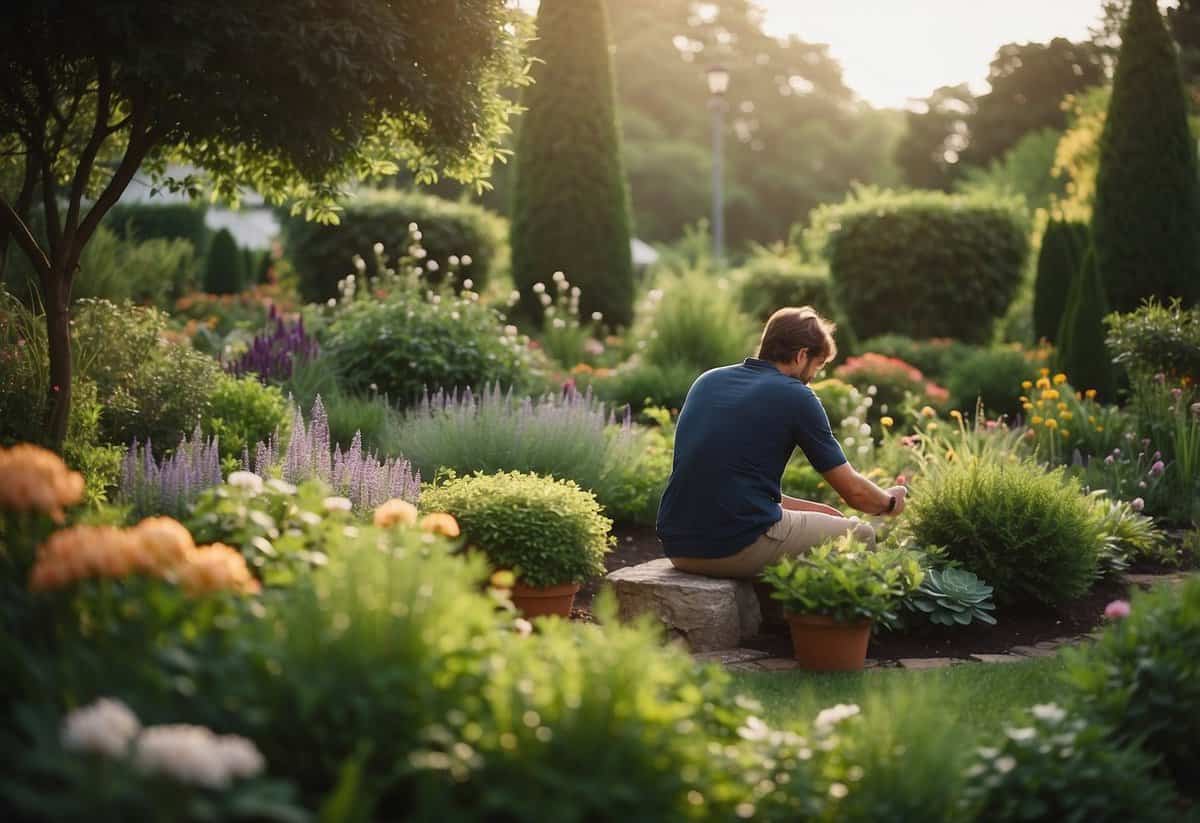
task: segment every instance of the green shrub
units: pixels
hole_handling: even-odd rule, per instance
[[[1095,251],[1088,251],[1071,288],[1058,336],[1057,360],[1059,369],[1069,374],[1076,383],[1094,388],[1101,398],[1112,401],[1115,394],[1115,377],[1111,359],[1105,347],[1104,316],[1108,313],[1106,297],[1097,271]]]
[[[998,347],[974,351],[958,363],[951,371],[948,382],[952,407],[961,410],[974,411],[978,400],[983,403],[984,408],[998,415],[1003,414],[1013,418],[1021,412],[1021,384],[1037,369],[1018,347]]]
[[[1188,377],[1193,382],[1200,382],[1200,306],[1185,310],[1178,299],[1173,299],[1167,307],[1153,299],[1133,312],[1109,314],[1104,320],[1107,330],[1105,344],[1113,356],[1114,361],[1136,376],[1145,377],[1160,373],[1179,378]]]
[[[368,450],[380,450],[384,455],[395,456],[400,453],[399,429],[400,415],[381,395],[367,396],[347,394],[340,391],[327,395],[321,394],[326,410],[331,440],[335,443],[346,444],[352,442],[355,433],[361,433],[364,448]]]
[[[692,384],[702,371],[689,364],[654,365],[642,361],[620,367],[609,377],[593,380],[590,384],[599,398],[618,408],[627,406],[635,413],[652,406],[680,410]]]
[[[1200,223],[1200,201],[1195,140],[1189,131],[1189,104],[1180,76],[1176,48],[1154,0],[1132,0],[1121,34],[1121,44],[1100,143],[1092,226],[1097,276],[1109,305],[1117,311],[1134,311],[1146,297],[1156,296],[1161,300],[1180,296],[1188,306],[1200,301],[1200,236],[1194,228]]]
[[[1118,742],[1143,748],[1150,756],[1161,759],[1163,771],[1170,776],[1181,791],[1200,798],[1200,662],[1200,580],[1191,578],[1178,586],[1161,586],[1149,593],[1134,592],[1128,616],[1106,630],[1096,642],[1069,654],[1067,675],[1074,701],[1089,720],[1111,727]]]
[[[634,284],[629,197],[621,156],[606,10],[602,0],[546,0],[538,8],[537,37],[531,45],[533,83],[524,91],[523,104],[527,109],[521,117],[514,155],[511,235],[513,280],[522,295],[524,315],[540,319],[542,307],[530,290],[534,283],[547,280],[554,271],[563,270],[570,281],[582,289],[581,311],[585,317],[599,310],[610,325],[624,327],[633,320]]]
[[[751,321],[739,311],[728,293],[731,287],[725,280],[714,280],[695,273],[690,273],[681,277],[673,278],[662,288],[661,297],[639,321],[638,337],[646,343],[642,355],[647,363],[663,367],[686,364],[700,371],[740,362],[752,352],[755,330]]]
[[[1067,304],[1067,298],[1076,275],[1080,268],[1090,242],[1088,225],[1083,222],[1052,219],[1047,224],[1039,253],[1034,291],[1033,314],[1034,333],[1035,339],[1056,342],[1059,329]]]
[[[832,285],[827,268],[821,265],[804,263],[793,257],[767,253],[760,253],[751,257],[733,276],[737,286],[739,303],[742,311],[759,322],[764,322],[775,311],[782,307],[810,305],[827,318],[839,320],[839,313],[832,297]],[[839,331],[846,334],[848,330],[839,322]]]
[[[481,291],[502,260],[504,239],[503,221],[488,211],[465,202],[453,202],[416,192],[386,191],[364,191],[345,204],[338,226],[323,225],[305,220],[303,214],[287,219],[284,224],[285,249],[299,276],[301,294],[307,300],[320,301],[337,296],[337,282],[354,271],[353,258],[360,255],[366,264],[365,275],[377,275],[376,262],[370,252],[377,242],[398,254],[410,244],[410,224],[416,224],[420,233],[420,243],[426,253],[425,262],[437,261],[439,273],[450,270],[450,257],[458,256],[460,277],[474,280],[475,290]],[[440,282],[437,274],[427,275],[432,283]]]
[[[993,584],[998,604],[1034,601],[1050,605],[1062,604],[1087,592],[1096,577],[1101,528],[1076,482],[1064,479],[1061,469],[1049,473],[1033,461],[978,459],[962,455],[956,459],[927,467],[913,482],[913,493],[906,512],[906,526],[919,545],[946,546],[948,557]]]
[[[672,470],[673,460],[674,428],[669,409],[650,407],[643,411],[643,416],[652,419],[656,425],[640,434],[638,446],[640,452],[637,457],[624,463],[613,486],[597,495],[607,514],[619,523],[632,523],[649,526],[654,524],[661,498]]]
[[[512,570],[521,582],[534,587],[586,582],[604,574],[603,555],[609,550],[611,521],[603,516],[595,497],[572,482],[515,472],[454,478],[421,494],[421,509],[433,512],[448,512],[457,519],[468,543],[483,551],[494,568]]]
[[[0,289],[0,444],[9,445],[16,442],[42,443],[44,415],[48,391],[49,365],[44,312],[34,310],[5,290]]]
[[[860,341],[857,347],[860,352],[871,352],[898,359],[914,366],[930,379],[945,384],[955,364],[975,350],[973,346],[948,338],[937,338],[926,340],[917,340],[901,335],[888,334]]]
[[[206,225],[207,206],[203,203],[190,202],[179,204],[161,204],[141,203],[117,204],[106,215],[102,224],[121,236],[128,235],[139,241],[183,239],[191,243],[194,249],[203,250],[209,248],[210,232]]]
[[[865,398],[861,390],[856,386],[836,378],[828,378],[811,384],[811,388],[818,396],[826,412],[832,430],[836,432],[845,418],[855,413]],[[873,398],[870,405],[874,405]]]
[[[828,256],[835,296],[861,338],[895,332],[917,338],[950,337],[970,342],[989,341],[995,321],[1002,316],[1016,293],[1028,250],[1023,211],[1019,201],[945,195],[939,192],[902,193],[859,188],[845,203],[815,209],[808,242]]]
[[[771,597],[782,602],[789,613],[828,616],[843,622],[871,621],[885,623],[894,622],[897,616],[895,611],[903,599],[917,589],[924,575],[916,555],[908,551],[893,549],[870,551],[850,533],[815,548],[802,557],[785,557],[763,571],[763,580],[774,589]]]
[[[214,234],[206,255],[203,280],[204,290],[211,294],[237,294],[247,285],[247,279],[243,257],[238,248],[235,239],[228,229],[222,229]]]
[[[569,392],[545,396],[539,399],[515,397],[494,385],[474,393],[468,390],[460,394],[436,393],[409,411],[395,437],[403,454],[425,478],[434,478],[439,469],[449,469],[460,475],[476,472],[518,471],[571,480],[592,493],[606,506],[621,494],[627,471],[636,462],[641,449],[638,436],[630,426],[614,426],[612,412],[587,393]]]
[[[1130,820],[1167,822],[1177,819],[1171,787],[1152,777],[1153,761],[1135,749],[1118,747],[1108,737],[1106,728],[1051,704],[1036,705],[994,745],[979,748],[975,761],[966,772],[969,780],[964,796],[971,819],[998,823],[1044,821],[1071,821],[1075,823],[1123,823]]]
[[[278,387],[262,385],[255,375],[239,378],[224,376],[216,383],[209,398],[211,406],[202,426],[206,435],[217,437],[221,458],[242,458],[244,451],[253,454],[257,442],[266,442],[274,436],[281,442],[286,442],[286,435],[290,422],[287,402]]]
[[[397,292],[380,301],[359,300],[341,309],[328,330],[322,346],[340,374],[345,389],[362,393],[377,392],[388,396],[391,402],[403,405],[416,401],[426,389],[466,387],[497,383],[507,386],[520,385],[532,376],[532,355],[516,336],[505,336],[500,315],[482,304],[446,294],[433,303],[423,295],[411,292]]]
[[[89,241],[81,256],[80,267],[72,288],[72,299],[103,298],[118,302],[129,300],[166,309],[178,298],[195,286],[198,267],[194,248],[187,240],[162,238],[139,241],[121,238],[101,227]]]
[[[902,417],[902,410],[907,394],[915,395],[919,404],[928,403],[943,407],[949,400],[949,394],[946,389],[926,379],[920,371],[909,364],[899,360],[868,352],[859,356],[851,357],[833,372],[839,380],[853,384],[860,392],[870,394],[872,385],[875,389],[871,405],[873,415],[887,414],[897,418]]]
[[[68,466],[82,474],[86,483],[83,501],[90,506],[97,507],[108,500],[108,492],[116,486],[120,478],[121,460],[124,454],[123,446],[100,443],[100,426],[104,409],[99,401],[96,387],[93,383],[77,378],[73,381],[72,400],[66,438],[63,445],[63,457]]]

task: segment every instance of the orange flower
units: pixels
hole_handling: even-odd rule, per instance
[[[35,511],[48,515],[58,524],[65,520],[64,508],[78,503],[82,498],[85,483],[82,475],[69,469],[58,455],[43,448],[29,444],[19,444],[8,449],[0,448],[0,507],[16,511]]]
[[[40,546],[30,580],[30,589],[37,591],[51,590],[88,578],[98,577],[121,578],[137,570],[137,542],[127,531],[107,526],[78,526],[54,533]]]
[[[461,532],[458,524],[454,517],[446,513],[432,513],[424,517],[420,523],[420,528],[424,531],[452,538],[460,536]]]
[[[1055,385],[1060,385],[1067,382],[1067,375],[1063,373],[1054,374],[1053,381]]]
[[[1083,393],[1087,399],[1094,399],[1097,395],[1097,390],[1093,388],[1089,388]]]
[[[373,522],[377,527],[386,528],[398,525],[410,526],[416,524],[418,519],[418,510],[414,505],[400,498],[393,498],[378,506],[374,513]]]
[[[177,569],[176,578],[180,586],[191,595],[200,595],[222,591],[244,594],[253,594],[262,590],[259,581],[253,577],[241,553],[226,545],[218,543],[194,549],[188,553],[186,562]]]
[[[174,519],[167,517],[155,517],[142,520],[132,531],[139,544],[138,567],[140,571],[162,575],[172,570],[186,561],[189,553],[196,548],[192,536],[184,526]]]

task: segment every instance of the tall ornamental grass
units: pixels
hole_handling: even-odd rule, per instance
[[[559,395],[548,394],[540,398],[519,398],[495,385],[474,394],[471,390],[426,394],[400,426],[398,440],[415,469],[424,477],[433,477],[439,469],[450,469],[457,473],[520,471],[572,480],[595,494],[602,504],[613,498],[624,476],[624,469],[637,461],[640,444],[626,409],[621,419],[588,391],[580,393],[570,389]]]

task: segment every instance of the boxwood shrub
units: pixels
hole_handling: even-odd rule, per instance
[[[903,193],[860,188],[845,203],[816,209],[809,240],[828,256],[836,299],[848,315],[860,337],[897,333],[919,338],[950,337],[972,342],[989,340],[995,321],[1002,316],[1017,292],[1028,249],[1023,208],[1014,202],[981,196],[954,196],[936,192]]]
[[[377,274],[372,247],[380,241],[393,259],[404,254],[409,244],[409,225],[415,222],[421,233],[420,242],[427,254],[426,260],[438,261],[440,272],[447,271],[450,256],[470,256],[471,264],[460,267],[461,277],[473,279],[475,291],[482,289],[501,256],[505,233],[502,219],[480,207],[466,203],[449,201],[421,193],[389,190],[364,192],[346,204],[337,226],[321,225],[304,219],[302,215],[284,219],[285,251],[299,274],[301,295],[308,300],[323,300],[337,296],[337,282],[354,271],[353,256],[360,255],[366,263],[368,277]]]
[[[457,519],[469,545],[481,549],[495,568],[514,571],[520,581],[533,587],[585,582],[604,573],[603,556],[611,548],[611,520],[604,517],[594,496],[573,482],[517,472],[508,472],[455,478],[422,494],[421,509],[433,512],[448,512]]]

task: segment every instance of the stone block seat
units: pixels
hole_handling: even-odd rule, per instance
[[[694,653],[736,648],[745,640],[757,634],[762,623],[762,614],[752,581],[718,579],[685,573],[674,568],[667,558],[661,559],[613,571],[606,577],[617,598],[620,618],[627,621],[648,612],[663,624],[670,638],[683,640]]]

